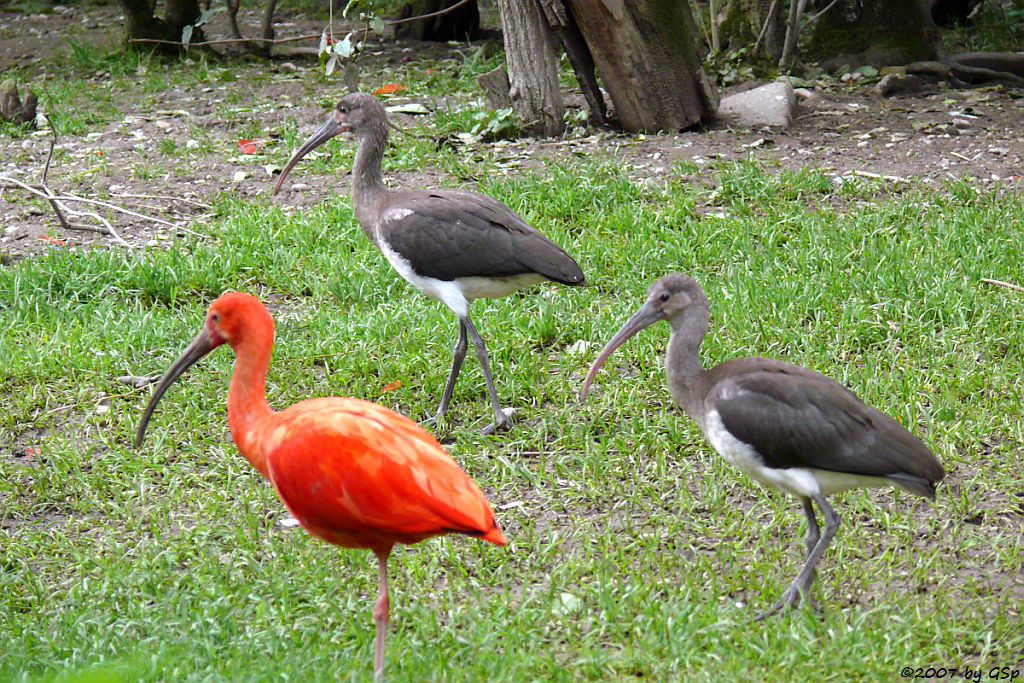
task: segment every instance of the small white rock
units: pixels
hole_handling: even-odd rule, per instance
[[[593,344],[587,340],[580,339],[571,344],[566,350],[569,355],[580,355],[587,351]]]

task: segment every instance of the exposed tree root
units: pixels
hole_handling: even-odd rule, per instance
[[[915,62],[905,65],[905,73],[947,80],[959,87],[992,83],[998,83],[1024,89],[1024,56],[1011,53],[963,53],[965,54],[945,56],[941,61],[929,61]]]

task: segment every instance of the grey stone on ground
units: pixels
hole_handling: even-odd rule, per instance
[[[718,110],[718,120],[729,125],[755,128],[770,127],[787,129],[791,126],[796,106],[796,100],[793,88],[788,78],[782,77],[776,81],[744,92],[722,98]]]

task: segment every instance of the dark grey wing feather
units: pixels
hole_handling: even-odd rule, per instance
[[[382,238],[398,253],[409,260],[418,274],[443,280],[472,276],[503,277],[535,273],[565,284],[578,285],[585,281],[581,269],[567,253],[528,224],[507,206],[488,196],[460,190],[393,192],[382,214],[401,216],[384,222],[380,227]]]
[[[808,467],[860,475],[888,477],[917,492],[914,484],[926,485],[941,480],[945,472],[931,451],[915,436],[891,417],[862,402],[855,394],[833,380],[808,369],[782,362],[757,358],[729,361],[712,369],[713,383],[705,401],[719,412],[724,426],[738,439],[752,446],[761,456],[767,466],[774,468]]]

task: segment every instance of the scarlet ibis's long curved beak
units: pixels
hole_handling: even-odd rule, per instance
[[[167,370],[157,386],[147,406],[137,429],[134,447],[138,448],[142,442],[150,419],[157,405],[169,387],[190,367],[222,343],[222,340],[214,339],[208,328],[204,328]]]
[[[591,366],[580,392],[580,400],[585,401],[594,378],[600,368],[611,354],[629,338],[664,317],[660,309],[653,302],[648,301],[626,322],[605,346],[601,351]]]
[[[322,125],[293,155],[289,160],[277,180],[272,194],[277,195],[286,177],[299,160],[311,151],[339,133],[345,132],[348,128],[337,121],[333,110]]]

